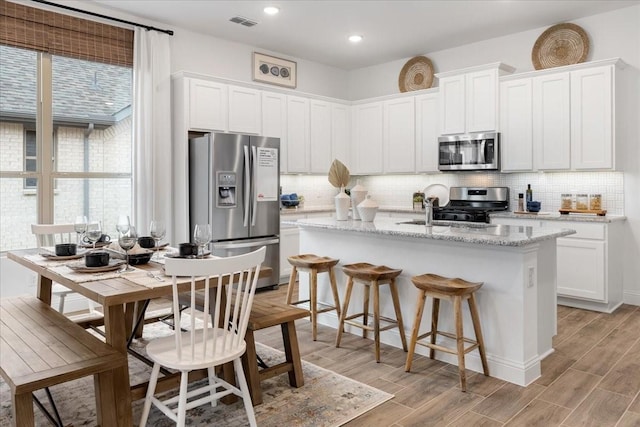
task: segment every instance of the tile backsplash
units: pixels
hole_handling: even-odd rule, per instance
[[[541,202],[543,211],[556,211],[560,208],[561,194],[566,193],[602,194],[603,209],[612,215],[624,215],[624,181],[622,172],[564,172],[560,173],[446,173],[430,175],[388,175],[352,177],[349,187],[355,186],[357,179],[368,190],[370,195],[381,207],[412,209],[412,193],[421,190],[432,184],[442,184],[448,187],[455,186],[505,186],[510,188],[510,206],[513,211],[517,206],[518,193],[524,192],[530,183],[533,191],[533,199]],[[283,194],[295,192],[305,197],[305,207],[317,207],[334,206],[333,198],[337,193],[337,189],[333,188],[325,175],[282,175],[281,182]]]

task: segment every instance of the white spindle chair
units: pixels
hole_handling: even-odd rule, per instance
[[[59,243],[81,243],[77,241],[78,237],[73,224],[32,224],[31,229],[36,238],[38,249],[45,247],[52,247]],[[53,283],[52,290],[52,295],[58,297],[58,311],[64,314],[66,297],[74,292],[61,284]],[[96,309],[96,304],[87,298],[88,307],[89,311],[88,315],[71,316],[72,319],[79,321],[102,316],[102,313]]]
[[[256,426],[252,403],[240,358],[246,350],[245,336],[261,265],[267,249],[263,247],[251,253],[224,258],[183,259],[167,258],[165,262],[165,272],[173,277],[174,335],[151,341],[146,348],[148,356],[154,363],[139,426],[145,426],[152,403],[181,427],[185,425],[186,410],[209,403],[213,406],[221,398],[232,393],[242,398],[250,426]],[[154,396],[156,384],[161,366],[181,371],[179,395],[162,401]],[[190,307],[183,311],[190,316],[188,325],[181,325],[177,282],[180,275],[190,277]],[[188,374],[191,370],[208,368],[209,384],[187,392]],[[233,361],[240,389],[217,377],[214,367]],[[210,309],[210,280],[216,280],[220,283],[233,283],[233,285],[217,286],[211,312],[215,313],[211,326],[208,321]],[[196,283],[199,279],[204,281],[204,314],[196,308]],[[203,327],[196,329],[196,316],[203,318]],[[181,326],[189,330],[181,332]]]

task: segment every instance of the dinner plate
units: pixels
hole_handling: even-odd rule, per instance
[[[447,186],[440,184],[434,184],[427,186],[424,190],[425,198],[432,197],[438,197],[439,201],[439,206],[442,207],[449,203],[449,189]]]
[[[189,259],[197,259],[196,256],[190,255],[192,256],[183,256],[178,253],[169,253],[164,255],[166,256],[164,257],[169,258]],[[204,257],[206,257],[210,255],[212,253],[209,251],[204,251]]]
[[[86,273],[107,272],[119,269],[119,268],[125,264],[125,260],[120,260],[110,259],[108,266],[92,267],[87,267],[84,262],[78,262],[66,265],[76,272]]]
[[[87,251],[82,251],[74,255],[62,256],[58,256],[54,254],[50,253],[40,253],[41,256],[48,259],[57,261],[70,260],[83,258]]]
[[[152,251],[161,250],[165,249],[169,244],[168,242],[161,245],[156,246],[158,247],[147,248],[147,249]]]

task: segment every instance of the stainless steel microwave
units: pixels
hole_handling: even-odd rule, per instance
[[[499,170],[499,133],[495,132],[489,133],[480,133],[460,135],[442,136],[438,138],[439,154],[439,170],[448,171]]]

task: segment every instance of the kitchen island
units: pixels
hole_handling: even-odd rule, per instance
[[[404,269],[398,281],[398,287],[406,331],[409,336],[414,316],[417,292],[410,279],[415,275],[430,273],[485,283],[477,295],[477,299],[491,376],[524,386],[529,384],[541,375],[541,360],[552,352],[552,338],[556,333],[556,238],[572,234],[574,230],[470,223],[436,223],[431,227],[422,226],[419,221],[396,218],[379,218],[371,223],[350,220],[338,221],[332,218],[307,218],[291,223],[300,227],[300,253],[313,253],[340,259],[340,265],[358,262],[366,262]],[[441,306],[439,329],[453,331],[452,308],[446,303]],[[393,308],[388,290],[384,286],[381,290],[380,308],[382,316],[393,317]],[[381,332],[381,341],[400,348],[401,342],[396,330]],[[467,355],[467,369],[482,372],[479,356],[475,350]],[[330,301],[329,287],[320,275],[318,301]],[[319,322],[336,328],[338,320],[334,312],[319,315]],[[464,317],[465,335],[473,337],[469,308],[465,306]],[[362,304],[362,292],[358,289],[352,294],[350,313]],[[337,267],[336,272],[341,299],[346,281],[341,269]],[[457,364],[455,356],[436,351],[436,358]],[[430,329],[430,315],[424,315],[421,331]],[[305,297],[308,291],[303,274],[300,289],[301,297]],[[418,345],[416,352],[427,355],[427,348]],[[452,346],[448,338],[441,338],[445,345]],[[430,310],[430,298],[424,311]]]

